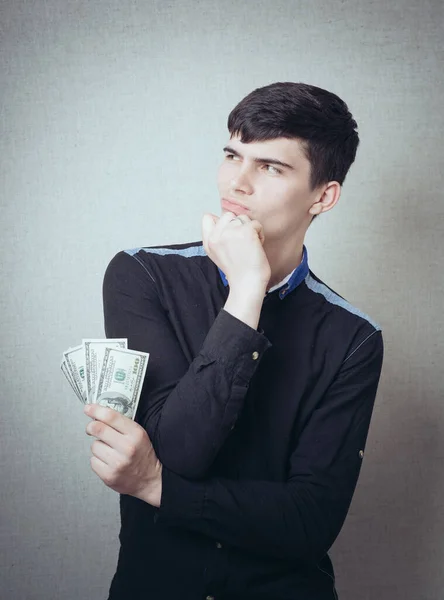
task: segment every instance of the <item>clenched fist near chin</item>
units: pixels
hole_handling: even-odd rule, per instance
[[[210,213],[204,213],[202,220],[202,237],[204,249],[209,257],[224,273],[229,283],[231,288],[240,285],[246,281],[255,281],[264,286],[268,285],[271,275],[271,269],[263,247],[265,239],[263,228],[259,221],[250,219],[247,215],[243,214],[238,216],[231,212],[226,212],[220,217]]]

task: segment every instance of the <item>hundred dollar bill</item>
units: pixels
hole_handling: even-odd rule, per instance
[[[83,402],[83,400],[81,394],[76,385],[66,364],[65,359],[63,359],[60,366],[62,371],[73,390],[79,399]]]
[[[86,394],[85,371],[85,362],[83,345],[80,345],[73,348],[70,348],[66,351],[63,354],[66,364],[72,377],[77,387],[80,392],[83,403],[86,403]]]
[[[144,380],[149,357],[149,353],[124,349],[106,348],[94,402],[109,407],[134,420]]]
[[[127,339],[110,338],[112,339],[86,339],[82,340],[84,350],[85,358],[86,386],[86,402],[91,403],[95,396],[97,381],[100,374],[106,347],[115,348],[127,348]]]

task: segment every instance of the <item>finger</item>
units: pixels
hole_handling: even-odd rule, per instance
[[[215,225],[217,223],[220,217],[219,216],[214,214],[215,213],[205,213],[204,217],[205,216],[210,217],[212,221]]]
[[[236,214],[232,212],[228,211],[223,213],[216,225],[214,229],[213,235],[218,237],[221,233],[229,224],[232,221],[236,218]],[[236,221],[235,224],[240,225],[239,221]]]
[[[247,215],[241,214],[239,215],[237,215],[233,220],[232,219],[233,223],[238,223],[243,224],[250,223],[252,222],[250,218]]]
[[[105,423],[117,431],[123,434],[128,433],[131,429],[131,425],[136,425],[135,422],[111,408],[97,404],[86,404],[83,412],[92,418]]]
[[[218,222],[216,225],[216,229],[219,230],[223,229],[229,222],[236,218],[236,214],[230,211],[227,211],[223,213]]]
[[[102,461],[95,456],[91,456],[90,460],[90,464],[92,469],[100,478],[107,486],[111,485],[111,474],[110,467]]]
[[[259,239],[262,245],[264,244],[265,238],[262,224],[257,220],[253,220],[245,214],[241,214],[236,216],[236,218],[232,220],[233,225],[240,226],[246,226],[251,225],[253,229],[257,232]]]
[[[257,232],[260,240],[262,244],[263,244],[265,240],[265,236],[262,224],[257,220],[253,220],[252,219],[251,224],[253,227]]]
[[[86,429],[87,434],[96,438],[108,446],[120,453],[124,453],[127,443],[127,437],[101,421],[96,420],[87,424]]]
[[[91,446],[91,451],[93,456],[94,456],[106,465],[110,465],[114,464],[115,460],[115,451],[111,447],[99,440],[95,440]]]

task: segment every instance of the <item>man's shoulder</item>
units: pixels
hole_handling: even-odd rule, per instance
[[[146,246],[120,250],[111,261],[107,268],[113,272],[121,273],[122,277],[130,272],[136,277],[145,275],[155,282],[173,283],[177,286],[181,280],[186,284],[196,277],[201,277],[203,271],[206,277],[213,277],[214,265],[205,252],[202,241]]]
[[[325,346],[329,348],[329,352],[338,352],[346,360],[354,355],[362,358],[362,352],[372,355],[382,355],[383,349],[382,329],[379,323],[362,310],[352,304],[310,271],[305,280],[306,288],[311,295],[310,302],[316,315],[317,322],[321,321],[322,325],[318,333],[320,340],[324,340]],[[354,353],[361,348],[359,355]]]
[[[202,241],[195,241],[193,242],[189,242],[173,244],[146,246],[123,250],[121,251],[130,256],[135,256],[142,258],[147,255],[181,257],[189,258],[197,256],[207,256]]]
[[[160,245],[144,246],[127,249],[123,249],[117,252],[110,261],[107,268],[107,273],[138,273],[142,266],[142,271],[149,273],[151,279],[154,279],[153,272],[171,274],[174,272],[188,271],[188,267],[196,261],[200,264],[209,260],[207,255],[203,247],[202,241]]]
[[[204,249],[202,241],[144,246],[119,250],[110,261],[105,271],[104,280],[104,287],[113,289],[117,286],[124,286],[128,289],[141,290],[145,293],[154,286],[158,294],[168,293],[174,290],[174,295],[180,298],[182,294],[190,294],[193,288],[199,291],[206,282],[217,282],[218,273],[213,262],[209,258]]]
[[[133,264],[137,263],[145,269],[153,269],[166,275],[176,273],[184,273],[188,274],[196,270],[196,262],[200,267],[209,260],[201,241],[190,242],[138,247],[121,250],[117,256],[123,257],[122,260],[132,260]]]
[[[305,280],[306,286],[319,300],[323,304],[328,308],[331,315],[336,317],[340,321],[344,320],[350,322],[352,321],[359,325],[369,328],[369,330],[381,331],[381,325],[365,312],[351,303],[318,277],[310,270]]]

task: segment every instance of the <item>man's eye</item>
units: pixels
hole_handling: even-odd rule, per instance
[[[272,174],[280,174],[282,171],[272,165],[264,165],[266,171],[267,171]]]
[[[229,160],[233,160],[239,158],[236,155],[232,154],[227,154],[226,153],[225,158]]]

